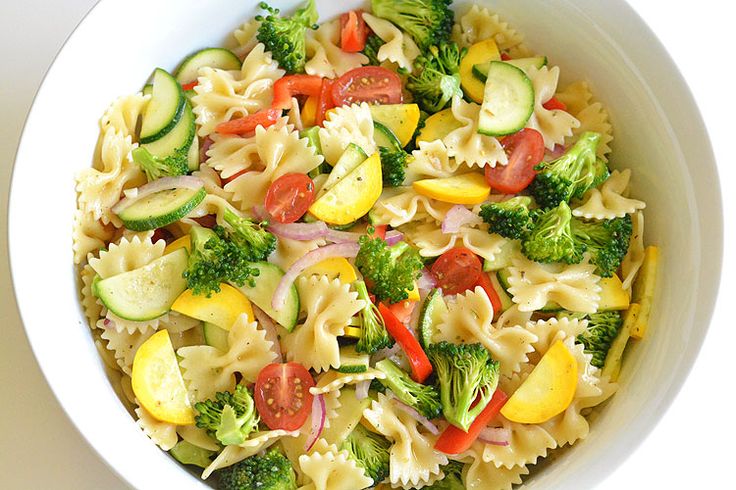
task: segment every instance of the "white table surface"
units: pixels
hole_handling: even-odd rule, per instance
[[[7,262],[7,191],[15,150],[25,117],[43,75],[66,37],[97,0],[0,0],[0,204],[0,327],[3,333],[0,343],[0,488],[29,490],[38,489],[128,489],[91,450],[66,417],[45,382],[33,358],[14,303]],[[735,488],[724,476],[729,474],[736,423],[733,418],[734,404],[733,360],[736,332],[727,300],[734,300],[736,264],[732,256],[726,256],[720,301],[703,351],[675,404],[640,448],[599,489],[636,488]],[[736,45],[736,8],[724,0],[679,1],[630,0],[663,41],[688,81],[702,110],[716,150],[722,183],[734,183],[734,116],[736,112],[732,47]],[[733,226],[736,209],[736,193],[724,195],[727,220]],[[725,251],[736,247],[735,227],[727,225]]]

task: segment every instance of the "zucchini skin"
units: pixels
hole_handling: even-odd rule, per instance
[[[132,219],[126,219],[124,210],[119,216],[125,227],[133,231],[147,231],[159,228],[175,222],[184,217],[203,201],[207,193],[205,189],[201,188],[183,205],[164,214],[157,214],[146,218]]]

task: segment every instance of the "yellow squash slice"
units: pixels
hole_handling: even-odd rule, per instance
[[[483,102],[485,87],[485,82],[476,77],[473,73],[473,65],[480,64],[500,60],[500,54],[494,39],[487,39],[474,44],[468,48],[468,52],[462,60],[459,68],[461,80],[461,85],[464,92],[470,99],[479,104]]]
[[[433,141],[442,139],[454,130],[460,128],[463,124],[455,119],[450,108],[448,108],[431,115],[426,119],[424,127],[420,131],[417,137],[417,142],[426,141]]]
[[[161,330],[155,334],[142,344],[135,354],[132,370],[132,389],[138,401],[152,416],[158,420],[179,425],[189,425],[195,422],[194,415],[171,341],[167,330]]]
[[[598,311],[626,310],[629,306],[629,294],[623,287],[622,283],[618,276],[614,274],[613,276],[606,278],[600,278],[599,285],[602,289],[600,293],[600,299],[598,307]]]
[[[171,309],[188,316],[212,324],[229,331],[236,320],[243,313],[247,314],[249,321],[255,321],[251,303],[247,297],[236,288],[223,282],[220,286],[220,292],[213,292],[210,297],[203,295],[196,295],[189,289],[185,290],[172,305]]]
[[[490,189],[483,175],[479,173],[469,173],[467,174],[457,175],[445,178],[437,178],[415,181],[412,185],[414,189],[417,193],[440,201],[457,204],[478,204],[484,202],[488,197],[490,193]]]
[[[641,308],[636,323],[632,326],[631,337],[635,339],[642,339],[647,331],[654,293],[656,284],[659,259],[659,249],[655,246],[648,246],[645,250],[644,260],[633,285],[633,301],[639,303]]]
[[[399,141],[402,147],[407,145],[411,139],[418,125],[420,117],[420,111],[417,104],[372,104],[370,109],[373,120],[382,124],[392,131]]]
[[[301,274],[306,276],[317,275],[327,275],[330,280],[337,278],[339,278],[342,284],[349,284],[358,279],[354,268],[344,257],[333,257],[324,260],[310,267]]]
[[[189,253],[191,250],[191,239],[189,234],[186,234],[167,245],[164,251],[164,254],[168,254],[184,247]]]
[[[561,413],[568,408],[573,399],[577,387],[578,377],[577,362],[575,358],[563,342],[559,340],[553,344],[528,377],[510,398],[501,410],[502,415],[512,421],[520,423],[535,424],[542,423]]]

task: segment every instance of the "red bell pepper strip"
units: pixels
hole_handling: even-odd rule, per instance
[[[567,111],[567,106],[563,102],[559,100],[555,97],[553,97],[543,104],[543,107],[548,110],[558,110]]]
[[[182,90],[185,91],[191,90],[198,85],[198,81],[196,79],[195,81],[185,84],[182,85]]]
[[[321,88],[319,94],[315,120],[315,124],[318,126],[322,126],[326,116],[327,111],[335,107],[332,95],[332,89],[334,84],[334,80],[326,78],[322,80]]]
[[[480,433],[488,424],[500,411],[508,399],[507,395],[498,388],[494,394],[491,400],[486,407],[476,418],[466,432],[457,427],[450,425],[446,428],[437,440],[435,444],[435,449],[446,454],[459,454],[469,449],[475,441]]]
[[[244,135],[253,132],[259,124],[265,128],[274,124],[281,116],[283,110],[271,108],[262,110],[244,117],[221,123],[216,126],[215,131],[221,134],[239,134]]]
[[[315,96],[319,95],[322,85],[322,78],[315,75],[295,74],[282,77],[275,82],[273,88],[273,100],[271,106],[272,108],[285,110],[291,108],[291,97],[299,95]]]
[[[394,314],[384,303],[379,303],[378,308],[383,319],[388,332],[399,344],[406,355],[410,363],[412,371],[412,379],[420,383],[425,381],[432,371],[432,366],[427,356],[421,347],[418,341],[408,329]]]
[[[341,27],[341,42],[340,46],[343,51],[352,53],[362,51],[365,47],[368,34],[368,28],[362,16],[362,10],[354,10],[341,15],[340,19]]]
[[[502,308],[502,304],[500,298],[491,281],[488,274],[485,272],[481,272],[476,286],[479,286],[483,288],[490,300],[492,304],[494,312],[497,314],[501,312]]]

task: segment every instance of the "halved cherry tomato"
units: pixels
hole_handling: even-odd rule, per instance
[[[281,429],[289,431],[299,429],[304,423],[311,412],[313,396],[308,389],[315,386],[314,380],[307,369],[299,363],[290,362],[285,364],[275,363],[268,365],[261,370],[256,380],[254,392],[254,399],[257,411],[265,425],[274,430]]]
[[[500,298],[491,281],[487,273],[481,271],[478,281],[476,285],[482,287],[488,296],[493,308],[494,314],[500,313],[503,307]]]
[[[341,49],[346,52],[361,52],[365,47],[368,31],[367,26],[362,16],[362,10],[356,10],[341,14],[340,18],[341,28]]]
[[[525,128],[520,131],[504,138],[501,142],[508,156],[508,165],[497,165],[493,168],[485,166],[485,177],[488,184],[496,191],[507,194],[516,194],[529,186],[536,176],[535,166],[543,160],[545,148],[543,137],[538,131],[530,128]]]
[[[332,89],[335,81],[327,78],[323,78],[321,88],[319,95],[316,112],[315,123],[318,126],[322,126],[326,116],[327,111],[335,107],[332,96]]]
[[[508,399],[507,395],[498,388],[494,394],[491,400],[483,411],[478,415],[469,428],[467,432],[457,427],[450,425],[446,428],[437,440],[435,444],[435,449],[446,454],[459,454],[469,449],[480,433],[499,412]]]
[[[417,304],[416,301],[403,300],[393,304],[388,305],[388,307],[398,320],[404,323],[408,322]]]
[[[266,194],[265,201],[265,205],[266,209],[273,219],[280,223],[292,223],[296,221],[304,215],[314,201],[314,183],[306,174],[296,173],[287,173],[275,180],[270,186]]]
[[[238,134],[243,135],[251,133],[259,126],[268,127],[274,124],[281,116],[283,110],[279,109],[268,108],[257,112],[244,117],[221,123],[217,125],[215,131],[221,134]]]
[[[373,225],[373,233],[369,233],[370,238],[380,238],[385,240],[386,233],[387,229],[387,225]]]
[[[281,78],[276,81],[273,86],[273,100],[271,106],[272,108],[285,110],[291,108],[291,97],[299,95],[318,96],[322,85],[322,78],[315,75],[298,74],[294,75],[288,75]]]
[[[198,81],[196,79],[195,81],[185,84],[182,85],[182,90],[185,91],[191,90],[198,85]]]
[[[383,319],[388,333],[397,341],[408,358],[412,372],[412,379],[420,383],[425,381],[432,371],[432,366],[426,354],[422,349],[417,339],[399,319],[394,314],[389,307],[383,303],[379,303],[378,308]]]
[[[482,271],[482,264],[476,255],[468,249],[462,247],[458,247],[449,250],[444,253],[435,261],[430,270],[437,282],[437,287],[442,288],[444,295],[453,295],[462,293],[468,289],[474,287],[477,283]]]
[[[563,102],[559,100],[555,97],[553,97],[543,104],[543,107],[548,110],[558,110],[567,111],[567,106]]]
[[[332,89],[332,98],[336,106],[346,105],[363,102],[385,104],[398,104],[402,102],[401,79],[395,72],[379,66],[365,66],[350,70],[336,80]]]

